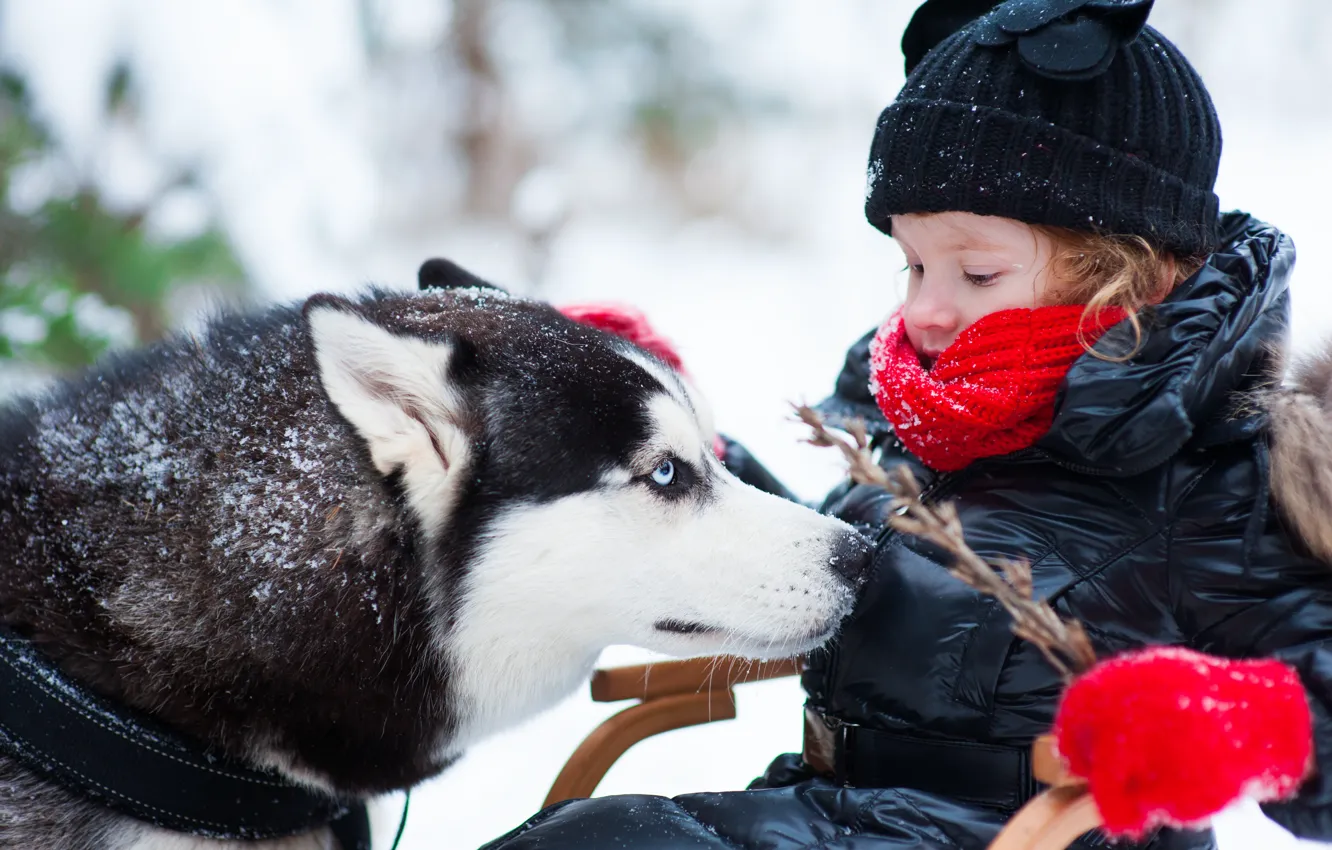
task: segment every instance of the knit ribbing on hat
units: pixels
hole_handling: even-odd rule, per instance
[[[877,228],[890,233],[892,214],[965,211],[1081,230],[1139,235],[1181,254],[1206,254],[1215,248],[1219,201],[1212,191],[1220,158],[1220,129],[1211,101],[1197,74],[1173,45],[1149,26],[1120,53],[1104,73],[1085,81],[1051,80],[1023,67],[1011,46],[985,47],[974,43],[968,27],[936,46],[911,74],[897,99],[882,112],[871,151],[866,198],[866,215]]]

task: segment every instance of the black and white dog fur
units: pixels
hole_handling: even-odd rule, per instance
[[[604,646],[627,643],[680,655],[727,652],[759,657],[799,653],[826,641],[850,606],[865,547],[848,526],[739,483],[710,452],[712,430],[700,399],[676,373],[625,341],[569,321],[547,306],[478,287],[346,300],[321,294],[302,305],[216,319],[203,331],[107,361],[84,376],[0,411],[0,622],[28,637],[69,675],[101,694],[246,762],[339,794],[370,795],[411,786],[447,767],[470,744],[549,706],[582,684]],[[0,848],[205,849],[224,845],[151,827],[78,799],[0,755]],[[309,836],[228,846],[289,850],[331,846],[325,829]]]

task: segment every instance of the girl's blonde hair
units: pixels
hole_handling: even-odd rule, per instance
[[[1119,362],[1131,358],[1141,346],[1143,334],[1139,311],[1164,299],[1174,287],[1194,274],[1205,263],[1205,257],[1196,256],[1180,257],[1159,248],[1141,236],[1087,232],[1045,225],[1031,225],[1033,230],[1050,238],[1056,248],[1048,270],[1059,279],[1068,283],[1053,293],[1048,303],[1070,305],[1085,305],[1086,314],[1094,314],[1107,307],[1119,307],[1125,309],[1134,331],[1135,341],[1132,350],[1118,357],[1093,351],[1084,338],[1083,346],[1096,357]]]

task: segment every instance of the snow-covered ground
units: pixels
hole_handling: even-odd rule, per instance
[[[574,219],[555,244],[542,294],[558,302],[622,299],[643,308],[678,347],[715,408],[720,428],[740,439],[804,497],[815,498],[840,476],[835,457],[798,443],[802,431],[789,421],[789,402],[820,397],[829,390],[846,346],[893,308],[900,286],[900,255],[861,218],[864,158],[877,109],[890,99],[902,81],[896,41],[914,3],[793,1],[756,19],[727,13],[728,4],[698,4],[692,10],[706,26],[734,26],[734,61],[792,92],[801,113],[752,138],[737,191],[752,192],[755,204],[780,208],[781,238],[756,235],[722,219],[681,223],[655,211],[650,191],[636,207],[596,211]],[[203,182],[247,268],[274,298],[296,298],[321,289],[350,291],[369,281],[408,288],[423,257],[444,254],[502,283],[526,286],[511,236],[467,223],[418,222],[405,226],[373,152],[375,111],[360,83],[366,70],[355,43],[356,2],[127,0],[12,2],[0,4],[0,52],[27,69],[38,105],[54,129],[100,173],[108,189],[134,195],[161,170],[90,120],[101,72],[119,49],[135,55],[144,95],[142,129],[160,155],[201,165]],[[1295,285],[1294,340],[1305,348],[1332,329],[1330,174],[1329,61],[1316,49],[1332,32],[1332,11],[1304,0],[1268,0],[1256,22],[1252,3],[1218,3],[1206,17],[1185,18],[1186,0],[1158,3],[1155,21],[1193,56],[1211,86],[1226,130],[1219,192],[1224,206],[1246,208],[1286,228],[1301,249]],[[584,735],[619,706],[595,704],[581,692],[535,720],[478,747],[447,774],[415,790],[403,850],[474,848],[517,824],[536,810],[561,764]],[[673,793],[742,788],[775,754],[799,748],[802,693],[793,679],[741,687],[738,720],[670,733],[637,746],[610,773],[598,793]],[[1295,847],[1294,840],[1247,807],[1223,818],[1220,831],[1225,850]],[[430,19],[430,2],[401,0],[390,28],[408,42]],[[388,846],[402,800],[390,796],[374,812],[379,846]],[[160,226],[187,227],[200,202],[186,197]],[[632,663],[647,656],[618,646],[607,652],[604,664]],[[41,195],[44,177],[37,172],[19,189]]]

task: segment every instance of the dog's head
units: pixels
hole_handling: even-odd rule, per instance
[[[368,470],[390,482],[416,520],[422,546],[439,568],[429,580],[440,603],[440,644],[461,676],[510,676],[532,695],[552,687],[572,687],[605,645],[627,643],[682,656],[720,652],[768,658],[807,651],[830,637],[852,603],[854,587],[868,564],[868,544],[847,525],[743,484],[713,454],[713,429],[703,401],[684,379],[653,357],[617,337],[573,323],[548,306],[475,289],[374,299],[358,304],[317,296],[305,308],[321,382],[331,401],[365,444]]]

